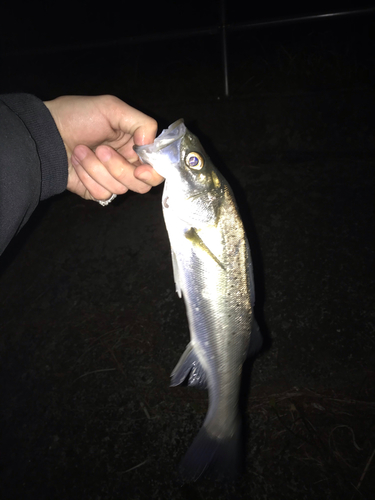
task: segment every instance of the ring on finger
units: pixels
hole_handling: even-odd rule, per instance
[[[106,206],[114,200],[117,196],[116,194],[112,194],[110,198],[106,200],[95,200],[102,206]]]

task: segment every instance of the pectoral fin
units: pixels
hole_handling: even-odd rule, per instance
[[[171,386],[173,387],[182,384],[188,377],[188,386],[195,386],[203,389],[207,389],[207,379],[206,374],[199,361],[194,351],[192,343],[190,342],[187,347],[173,371],[171,375]]]
[[[174,278],[176,289],[177,295],[178,293],[179,299],[182,296],[180,278],[178,264],[176,256],[174,251],[172,249],[172,263]]]
[[[225,268],[223,264],[211,251],[206,245],[197,232],[195,228],[191,227],[188,231],[185,232],[185,236],[188,240],[192,242],[192,244],[198,248],[199,248],[209,255],[220,267],[225,270]]]

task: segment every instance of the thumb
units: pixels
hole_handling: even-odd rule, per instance
[[[138,126],[134,132],[134,144],[140,146],[153,143],[155,139],[157,131],[157,121],[147,116],[147,121]]]

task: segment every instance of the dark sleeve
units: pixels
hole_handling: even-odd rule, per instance
[[[67,188],[68,167],[66,151],[61,137],[53,119],[48,109],[40,99],[28,94],[9,94],[0,96],[0,255],[12,238],[26,222],[40,201],[62,192]]]

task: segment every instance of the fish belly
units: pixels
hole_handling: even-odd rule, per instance
[[[250,261],[248,245],[241,222],[234,207],[230,207],[232,212],[223,217],[223,211],[217,225],[194,229],[197,235],[196,240],[186,236],[193,228],[181,221],[179,231],[176,231],[176,221],[169,226],[173,226],[173,233],[168,227],[168,218],[166,222],[170,237],[176,277],[185,302],[190,331],[192,356],[197,361],[204,373],[209,393],[209,408],[203,427],[182,462],[183,475],[189,479],[197,479],[207,468],[216,469],[227,474],[238,465],[239,431],[238,398],[243,363],[246,358],[250,339],[252,319]]]

